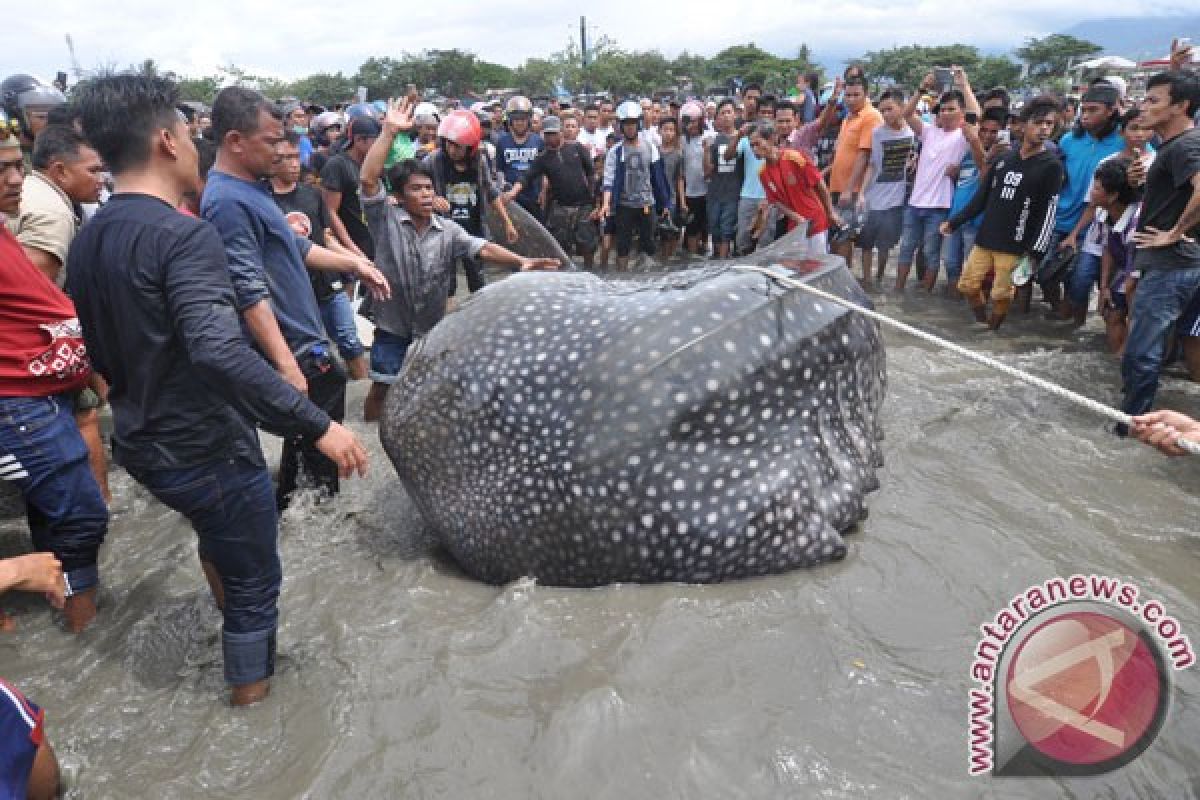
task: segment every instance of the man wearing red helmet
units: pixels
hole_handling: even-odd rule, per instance
[[[465,110],[454,110],[440,124],[438,130],[438,148],[424,159],[433,176],[435,193],[434,210],[458,223],[472,236],[489,238],[484,206],[491,204],[505,225],[505,237],[511,243],[517,241],[518,233],[508,216],[505,204],[494,181],[494,168],[481,148],[482,130],[477,115]],[[466,258],[463,262],[469,290],[474,293],[485,285],[484,273],[478,259]],[[450,293],[455,289],[452,281]]]

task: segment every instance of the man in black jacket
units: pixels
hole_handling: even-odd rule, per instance
[[[994,330],[1002,324],[1014,296],[1013,272],[1022,257],[1028,256],[1036,262],[1046,251],[1053,231],[1057,196],[1062,185],[1063,169],[1061,162],[1044,144],[1053,132],[1059,105],[1053,98],[1043,97],[1030,102],[1022,111],[1025,133],[1021,148],[1010,151],[998,161],[967,206],[940,226],[941,235],[948,236],[957,228],[983,213],[981,224],[957,287],[967,299],[977,320]],[[982,286],[988,272],[994,270],[995,274],[991,295],[993,309],[988,317]]]
[[[69,282],[94,368],[108,380],[115,424],[113,458],[165,504],[188,517],[199,536],[199,555],[224,616],[223,643],[226,676],[235,706],[264,699],[274,667],[281,569],[277,546],[277,516],[271,483],[254,428],[256,424],[281,436],[311,436],[319,450],[337,464],[343,476],[366,470],[366,452],[359,440],[294,389],[247,344],[240,327],[222,239],[210,225],[176,211],[184,193],[197,187],[197,152],[184,120],[175,112],[179,92],[169,80],[119,74],[87,81],[74,90],[85,134],[115,175],[116,194],[78,235],[68,256]]]

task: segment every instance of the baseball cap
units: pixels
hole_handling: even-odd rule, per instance
[[[557,116],[551,115],[544,118],[542,122],[542,133],[560,133],[562,129],[561,119]]]
[[[380,136],[382,132],[381,124],[372,117],[361,116],[352,118],[347,136],[349,137],[362,136],[369,138],[376,138]]]

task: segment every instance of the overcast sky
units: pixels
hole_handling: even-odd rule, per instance
[[[251,72],[291,78],[326,70],[352,73],[367,57],[433,48],[462,48],[483,58],[513,66],[532,56],[545,56],[562,48],[578,31],[578,4],[516,1],[347,3],[310,0],[269,3],[227,0],[166,4],[156,0],[120,0],[114,4],[42,0],[23,12],[10,14],[4,37],[6,68],[52,78],[57,70],[71,70],[64,34],[70,31],[83,69],[112,64],[123,66],[149,58],[188,77],[213,74],[218,66],[233,63]],[[630,49],[658,48],[670,57],[685,49],[709,55],[729,45],[752,41],[780,55],[793,55],[801,42],[809,44],[818,62],[837,66],[847,56],[896,45],[965,42],[989,50],[1009,50],[1028,36],[1063,30],[1078,21],[1082,8],[1092,18],[1185,11],[1189,4],[1168,0],[981,0],[845,0],[841,2],[790,2],[786,0],[611,0],[587,5],[592,37],[603,34]]]

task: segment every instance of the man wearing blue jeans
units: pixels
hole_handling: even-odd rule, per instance
[[[117,74],[82,83],[74,94],[85,134],[114,174],[117,192],[79,234],[68,256],[68,282],[95,368],[108,380],[114,417],[113,458],[165,504],[188,517],[199,537],[199,555],[223,618],[222,642],[226,677],[235,706],[256,702],[267,695],[274,664],[281,568],[278,555],[275,501],[255,425],[282,436],[310,436],[321,453],[336,463],[342,476],[366,470],[366,453],[359,441],[275,372],[243,338],[222,239],[210,225],[175,211],[185,193],[196,189],[198,156],[184,120],[175,113],[179,90],[164,78]]]
[[[22,494],[35,550],[51,552],[61,562],[67,598],[64,608],[68,630],[79,633],[95,616],[98,551],[109,524],[106,505],[88,462],[88,449],[74,421],[71,392],[86,386],[92,373],[72,302],[38,269],[6,227],[0,226],[0,480],[10,483]],[[20,205],[24,163],[18,139],[6,125],[0,131],[0,213],[16,214]]]
[[[895,290],[903,290],[916,253],[919,248],[924,255],[926,271],[922,279],[922,287],[931,292],[936,283],[940,267],[942,238],[939,228],[948,218],[955,191],[955,176],[964,156],[970,151],[977,163],[983,163],[984,155],[975,130],[980,110],[963,69],[954,67],[955,88],[943,93],[936,107],[936,125],[926,125],[917,112],[922,92],[916,92],[906,105],[906,120],[920,143],[920,153],[912,190],[904,215],[903,232],[898,259]],[[929,91],[934,87],[934,75],[926,75],[922,88]],[[972,129],[968,138],[967,128]]]
[[[332,233],[333,218],[318,189],[301,182],[299,138],[293,133],[288,131],[279,147],[280,160],[270,179],[271,195],[294,232],[315,244],[349,256],[355,255],[344,248]],[[358,337],[352,304],[343,284],[343,276],[329,271],[309,269],[309,278],[326,332],[334,340],[352,381],[367,377],[366,349]]]
[[[1121,365],[1124,394],[1123,411],[1136,416],[1152,409],[1168,338],[1172,328],[1200,288],[1200,131],[1194,127],[1193,118],[1200,106],[1200,75],[1179,71],[1170,71],[1153,76],[1148,82],[1146,96],[1142,104],[1141,119],[1164,140],[1145,178],[1145,193],[1137,232],[1132,236],[1137,246],[1135,266],[1141,273],[1131,311],[1132,320]],[[1123,435],[1128,431],[1122,425],[1117,431]]]

